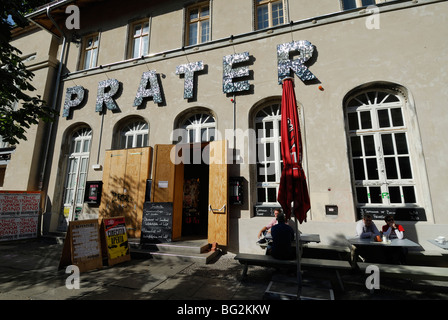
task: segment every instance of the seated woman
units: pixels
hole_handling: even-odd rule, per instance
[[[394,219],[392,215],[387,215],[385,218],[386,225],[382,226],[382,231],[384,236],[385,235],[390,239],[403,239],[404,237],[404,228],[400,225],[395,223]]]
[[[402,225],[396,224],[392,215],[387,215],[385,218],[386,225],[382,226],[382,230],[383,234],[390,239],[404,239],[404,229]],[[384,247],[384,252],[387,263],[396,264],[404,264],[406,260],[407,249],[403,247]]]

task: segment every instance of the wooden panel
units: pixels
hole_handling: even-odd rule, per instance
[[[146,188],[146,181],[149,176],[149,158],[151,151],[149,150],[150,146],[145,148],[135,148],[127,150],[127,158],[123,188],[123,192],[127,197],[127,203],[122,203],[123,213],[126,219],[126,224],[130,238],[139,238],[141,230],[141,222],[143,210],[143,205]]]
[[[111,217],[123,215],[122,198],[123,191],[127,157],[127,150],[110,150],[106,152],[103,173],[103,183],[102,196],[100,208],[100,217]]]
[[[184,166],[183,162],[176,165],[175,166],[174,194],[173,213],[173,232],[172,236],[173,240],[178,240],[182,235],[182,226],[183,204],[183,199],[184,177]]]
[[[175,240],[181,238],[182,218],[183,185],[183,170],[184,168],[182,163],[175,165],[171,160],[171,151],[175,145],[155,145],[154,150],[153,179],[151,197],[152,202],[173,202],[173,232],[172,239]]]
[[[136,228],[135,237],[140,238],[141,232],[142,219],[143,211],[143,206],[145,201],[146,189],[146,181],[151,177],[151,173],[152,147],[141,148],[142,154],[140,164],[140,171],[138,183],[139,187],[137,197],[137,209]]]
[[[103,173],[103,187],[99,218],[110,217],[125,216],[127,226],[129,238],[140,237],[143,206],[146,189],[146,180],[149,179],[151,162],[152,148],[150,147],[132,149],[112,150],[106,151]]]
[[[170,152],[174,145],[156,145],[155,148],[154,162],[153,175],[153,181],[152,192],[151,196],[152,202],[174,202],[174,186],[175,166],[170,160]]]
[[[228,246],[229,223],[228,200],[228,175],[227,154],[228,150],[227,145],[227,140],[215,141],[209,143],[210,156],[209,173],[209,196],[208,229],[208,242],[210,243],[217,242],[219,245]]]

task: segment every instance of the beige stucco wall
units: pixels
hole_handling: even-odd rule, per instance
[[[302,230],[320,233],[324,242],[331,242],[336,233],[351,235],[355,217],[343,107],[343,99],[352,90],[367,83],[384,82],[398,85],[405,90],[408,97],[406,119],[413,137],[413,163],[419,186],[419,205],[425,207],[428,222],[408,223],[414,234],[423,240],[431,235],[428,227],[437,225],[437,233],[448,225],[448,216],[444,211],[446,204],[444,189],[448,176],[448,169],[443,157],[448,151],[444,138],[448,133],[444,112],[448,94],[446,87],[448,58],[442,53],[448,50],[446,21],[448,12],[448,5],[446,1],[423,5],[427,2],[396,4],[395,10],[388,10],[388,6],[380,7],[380,29],[369,30],[366,26],[368,15],[356,12],[321,16],[339,11],[339,2],[326,0],[317,6],[304,5],[304,1],[289,1],[289,18],[295,21],[316,17],[315,21],[307,21],[268,32],[252,32],[252,8],[250,2],[213,0],[212,37],[216,42],[182,50],[183,40],[183,5],[171,3],[168,9],[162,6],[152,11],[140,11],[137,17],[151,16],[150,53],[155,55],[139,61],[117,63],[124,60],[128,25],[137,6],[124,12],[124,17],[102,25],[99,58],[104,69],[76,73],[81,48],[70,42],[68,50],[67,69],[72,72],[62,83],[59,107],[62,108],[67,87],[82,85],[88,92],[83,108],[75,108],[69,118],[60,118],[57,129],[49,185],[52,219],[51,229],[55,231],[62,203],[66,160],[66,137],[77,125],[86,124],[93,129],[88,180],[102,180],[102,171],[92,170],[92,164],[103,164],[105,150],[113,148],[113,129],[120,120],[136,114],[149,122],[149,145],[171,143],[170,135],[177,118],[186,111],[198,107],[208,108],[216,117],[217,130],[233,129],[233,106],[230,100],[233,96],[222,93],[222,58],[227,55],[248,51],[251,57],[249,65],[251,92],[236,95],[236,127],[244,131],[250,128],[253,111],[267,100],[281,97],[281,87],[277,82],[277,45],[295,40],[308,40],[317,48],[310,68],[319,81],[308,85],[295,78],[296,97],[299,103],[305,153],[304,163],[312,204],[308,223],[301,226]],[[248,183],[245,205],[231,207],[233,246],[242,251],[254,251],[256,233],[270,218],[253,217],[253,205],[255,201],[255,168],[246,162],[230,167],[231,175],[243,176]],[[158,105],[147,99],[144,108],[137,109],[132,106],[142,73],[154,69],[160,76],[165,102]],[[100,132],[102,117],[95,109],[98,82],[109,78],[118,79],[122,86],[115,100],[121,111],[114,113],[108,110],[104,115],[103,132]],[[183,99],[184,79],[175,74],[176,66],[201,60],[207,66],[206,71],[196,75],[197,97],[191,101]],[[339,216],[325,216],[325,204],[338,205]],[[87,33],[100,28],[91,21]],[[85,206],[85,212],[96,214],[97,210]],[[231,35],[236,36],[234,41],[221,40]],[[241,150],[245,157],[249,151]]]
[[[32,83],[36,90],[28,93],[32,96],[39,96],[51,106],[53,98],[52,93],[55,70],[57,67],[57,61],[54,56],[56,52],[57,46],[53,37],[47,32],[37,28],[32,28],[29,32],[24,33],[14,38],[11,45],[22,50],[20,56],[26,58],[32,57],[24,64],[35,74]],[[15,150],[11,155],[11,159],[6,168],[4,182],[2,190],[26,191],[35,191],[39,190],[39,180],[41,172],[43,157],[43,151],[46,145],[45,130],[45,123],[41,122],[37,125],[33,125],[26,130],[26,134],[27,140],[20,141]]]

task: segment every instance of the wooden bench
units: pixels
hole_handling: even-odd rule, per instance
[[[238,253],[234,259],[239,261],[240,264],[245,265],[242,274],[242,280],[246,280],[249,265],[279,268],[289,268],[287,269],[297,268],[297,260],[282,260],[276,259],[269,255],[252,254],[242,253]],[[341,270],[352,270],[352,267],[348,261],[335,260],[319,259],[305,258],[301,258],[301,267],[321,268],[325,268],[334,269],[336,272],[337,278],[342,290],[344,290],[343,283],[338,271]]]
[[[389,264],[367,263],[358,262],[357,264],[360,270],[364,272],[369,265],[374,265],[378,267],[380,272],[380,276],[383,275],[393,277],[397,277],[413,279],[429,280],[448,281],[448,268],[444,267],[415,266],[413,265],[393,265]]]

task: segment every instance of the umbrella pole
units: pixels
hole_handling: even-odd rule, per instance
[[[297,269],[297,300],[301,300],[302,284],[301,264],[300,249],[299,244],[300,246],[300,234],[298,228],[298,223],[297,218],[294,214],[295,220],[295,224],[296,238],[295,236],[296,242],[296,249]]]

